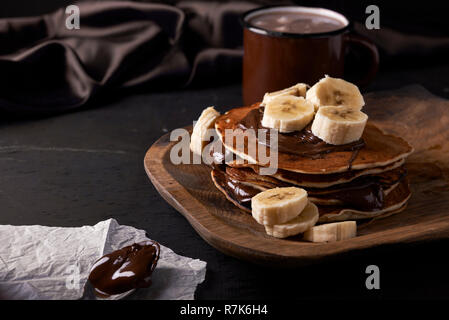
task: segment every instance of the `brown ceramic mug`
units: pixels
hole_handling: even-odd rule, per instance
[[[355,83],[362,86],[367,84],[375,75],[378,69],[379,57],[376,46],[366,38],[350,33],[351,22],[343,15],[329,9],[294,6],[272,6],[255,9],[247,12],[242,16],[244,47],[243,70],[243,101],[246,106],[262,100],[264,93],[285,88],[300,82],[312,85],[326,74],[333,77],[344,77],[346,50],[358,47],[368,52],[369,61],[365,61],[362,69],[366,70]],[[308,32],[293,32],[286,27],[272,23],[268,27],[258,20],[263,15],[273,18],[273,14],[281,22],[280,14],[285,11],[289,13],[313,18],[318,17],[336,25],[330,24],[321,28],[315,28],[302,24],[298,29],[302,28]]]

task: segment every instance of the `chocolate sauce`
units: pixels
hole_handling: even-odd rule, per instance
[[[344,206],[353,209],[358,209],[364,211],[375,211],[383,208],[384,202],[384,190],[401,181],[405,178],[406,174],[405,168],[399,168],[386,173],[375,175],[360,177],[350,182],[326,188],[306,188],[309,196],[325,200],[332,199],[340,200]],[[250,201],[252,197],[261,192],[261,190],[247,185],[239,181],[234,179],[222,171],[217,170],[216,176],[219,176],[218,182],[226,191],[228,195],[241,204],[250,208]],[[285,183],[280,181],[280,186],[285,186]]]
[[[251,209],[251,198],[257,194],[261,192],[261,190],[255,188],[244,184],[238,181],[231,178],[222,170],[214,169],[215,173],[215,179],[220,186],[225,189],[225,191],[228,195],[239,203]]]
[[[360,177],[350,182],[329,187],[325,189],[313,188],[307,188],[308,194],[310,196],[322,199],[336,199],[341,201],[350,208],[366,211],[375,211],[383,208],[384,202],[384,190],[403,180],[406,175],[406,171],[405,167],[402,167],[379,174],[369,175]]]
[[[313,134],[311,130],[311,123],[302,130],[289,133],[278,133],[278,143],[277,150],[280,152],[298,155],[311,158],[313,159],[320,158],[325,154],[332,152],[353,151],[354,153],[347,166],[350,168],[357,154],[355,152],[359,150],[365,146],[363,139],[344,145],[332,145],[325,142]],[[240,121],[239,126],[243,129],[252,129],[258,132],[258,129],[265,129],[267,137],[265,143],[258,139],[258,143],[266,145],[276,150],[276,145],[271,145],[271,140],[269,136],[269,128],[264,127],[261,123],[263,115],[263,106],[255,109],[250,110],[244,118]]]
[[[309,196],[321,199],[336,199],[342,201],[345,206],[348,206],[348,208],[357,209],[365,211],[374,211],[382,208],[384,203],[384,194],[383,192],[384,186],[380,183],[376,181],[372,181],[364,180],[366,181],[349,184],[339,189],[324,195],[322,194],[315,194],[313,191],[307,190]]]
[[[159,243],[152,241],[148,241],[140,243],[136,243],[105,255],[96,261],[92,268],[89,276],[89,280],[95,290],[96,294],[103,297],[123,293],[136,288],[148,287],[151,283],[151,275],[157,264],[159,258],[160,248]]]

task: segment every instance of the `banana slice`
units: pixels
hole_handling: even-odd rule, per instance
[[[281,132],[289,132],[302,130],[313,118],[314,114],[314,108],[313,104],[303,98],[290,95],[275,97],[265,105],[264,114],[262,120],[262,125],[269,128],[277,129]]]
[[[312,133],[327,143],[335,145],[340,145],[349,143],[360,139],[363,133],[368,117],[365,113],[351,108],[352,107],[334,106],[324,106],[319,108],[311,127]]]
[[[309,89],[306,94],[306,99],[312,102],[316,108],[323,106],[335,106],[339,105],[351,107],[357,110],[361,110],[365,103],[363,98],[357,86],[342,79],[334,78],[326,76]]]
[[[299,215],[308,203],[307,194],[306,190],[294,187],[288,187],[284,188],[275,188],[264,191],[258,194],[251,199],[252,215],[259,224],[270,225],[281,224],[290,220]]]
[[[274,98],[280,96],[291,95],[299,97],[306,97],[307,85],[303,83],[299,83],[295,85],[285,89],[265,94],[262,103],[262,105],[266,105],[268,103]]]
[[[317,206],[311,202],[308,202],[307,206],[304,209],[300,214],[300,215],[287,222],[282,224],[278,224],[270,226],[265,224],[265,229],[266,233],[274,237],[279,238],[284,238],[302,233],[311,228],[315,225],[318,220],[319,216],[319,212]]]
[[[357,231],[357,226],[355,221],[347,221],[343,222],[331,223],[312,227],[304,233],[303,238],[305,240],[313,242],[333,242],[347,239],[351,238],[356,237]]]
[[[203,149],[208,142],[206,138],[207,136],[207,130],[213,128],[217,117],[221,115],[212,106],[203,110],[193,129],[191,137],[190,148],[192,152],[196,154],[201,155]]]

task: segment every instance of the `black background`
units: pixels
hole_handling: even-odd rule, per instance
[[[216,105],[221,112],[242,102],[239,79],[235,83],[223,86],[160,92],[141,92],[126,96],[112,98],[80,111],[52,117],[22,120],[4,118],[0,120],[0,224],[37,224],[55,226],[78,226],[95,223],[108,218],[115,218],[120,223],[146,230],[150,237],[171,248],[179,254],[201,259],[208,263],[207,279],[197,290],[196,299],[273,299],[296,298],[315,299],[374,298],[449,298],[449,263],[445,260],[449,240],[415,245],[381,247],[339,256],[310,266],[293,270],[268,269],[223,255],[203,241],[190,226],[186,220],[162,199],[146,177],[143,167],[143,158],[146,151],[155,140],[168,131],[191,123],[207,105]],[[449,63],[440,58],[422,57],[418,60],[411,59],[404,61],[394,60],[383,65],[377,78],[366,91],[393,89],[412,83],[419,83],[437,95],[449,97]],[[432,10],[434,1],[416,5],[410,2],[383,2],[379,4],[384,21],[398,28],[421,34],[448,35],[448,25],[443,10]],[[0,4],[0,17],[31,15],[48,12],[58,7],[71,4],[71,1],[58,1],[2,0]],[[354,18],[364,11],[365,2],[337,1],[306,1],[307,4],[315,4],[337,9]],[[381,272],[381,290],[370,291],[365,288],[365,268],[371,264],[379,265]]]

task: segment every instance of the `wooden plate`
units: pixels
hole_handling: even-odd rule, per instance
[[[371,120],[387,132],[401,135],[415,147],[415,153],[407,160],[412,191],[412,197],[407,208],[402,213],[360,224],[357,238],[333,243],[313,243],[303,242],[298,239],[277,239],[266,235],[263,228],[255,222],[249,214],[243,212],[230,203],[215,187],[210,178],[210,168],[204,165],[173,165],[170,160],[170,149],[176,143],[169,140],[169,134],[162,136],[148,151],[144,160],[145,169],[152,182],[164,199],[184,216],[205,241],[226,254],[260,264],[276,266],[296,266],[306,264],[322,258],[354,250],[395,243],[406,243],[434,239],[449,238],[449,102],[432,95],[420,87],[410,87],[396,91],[368,95],[365,110]]]

